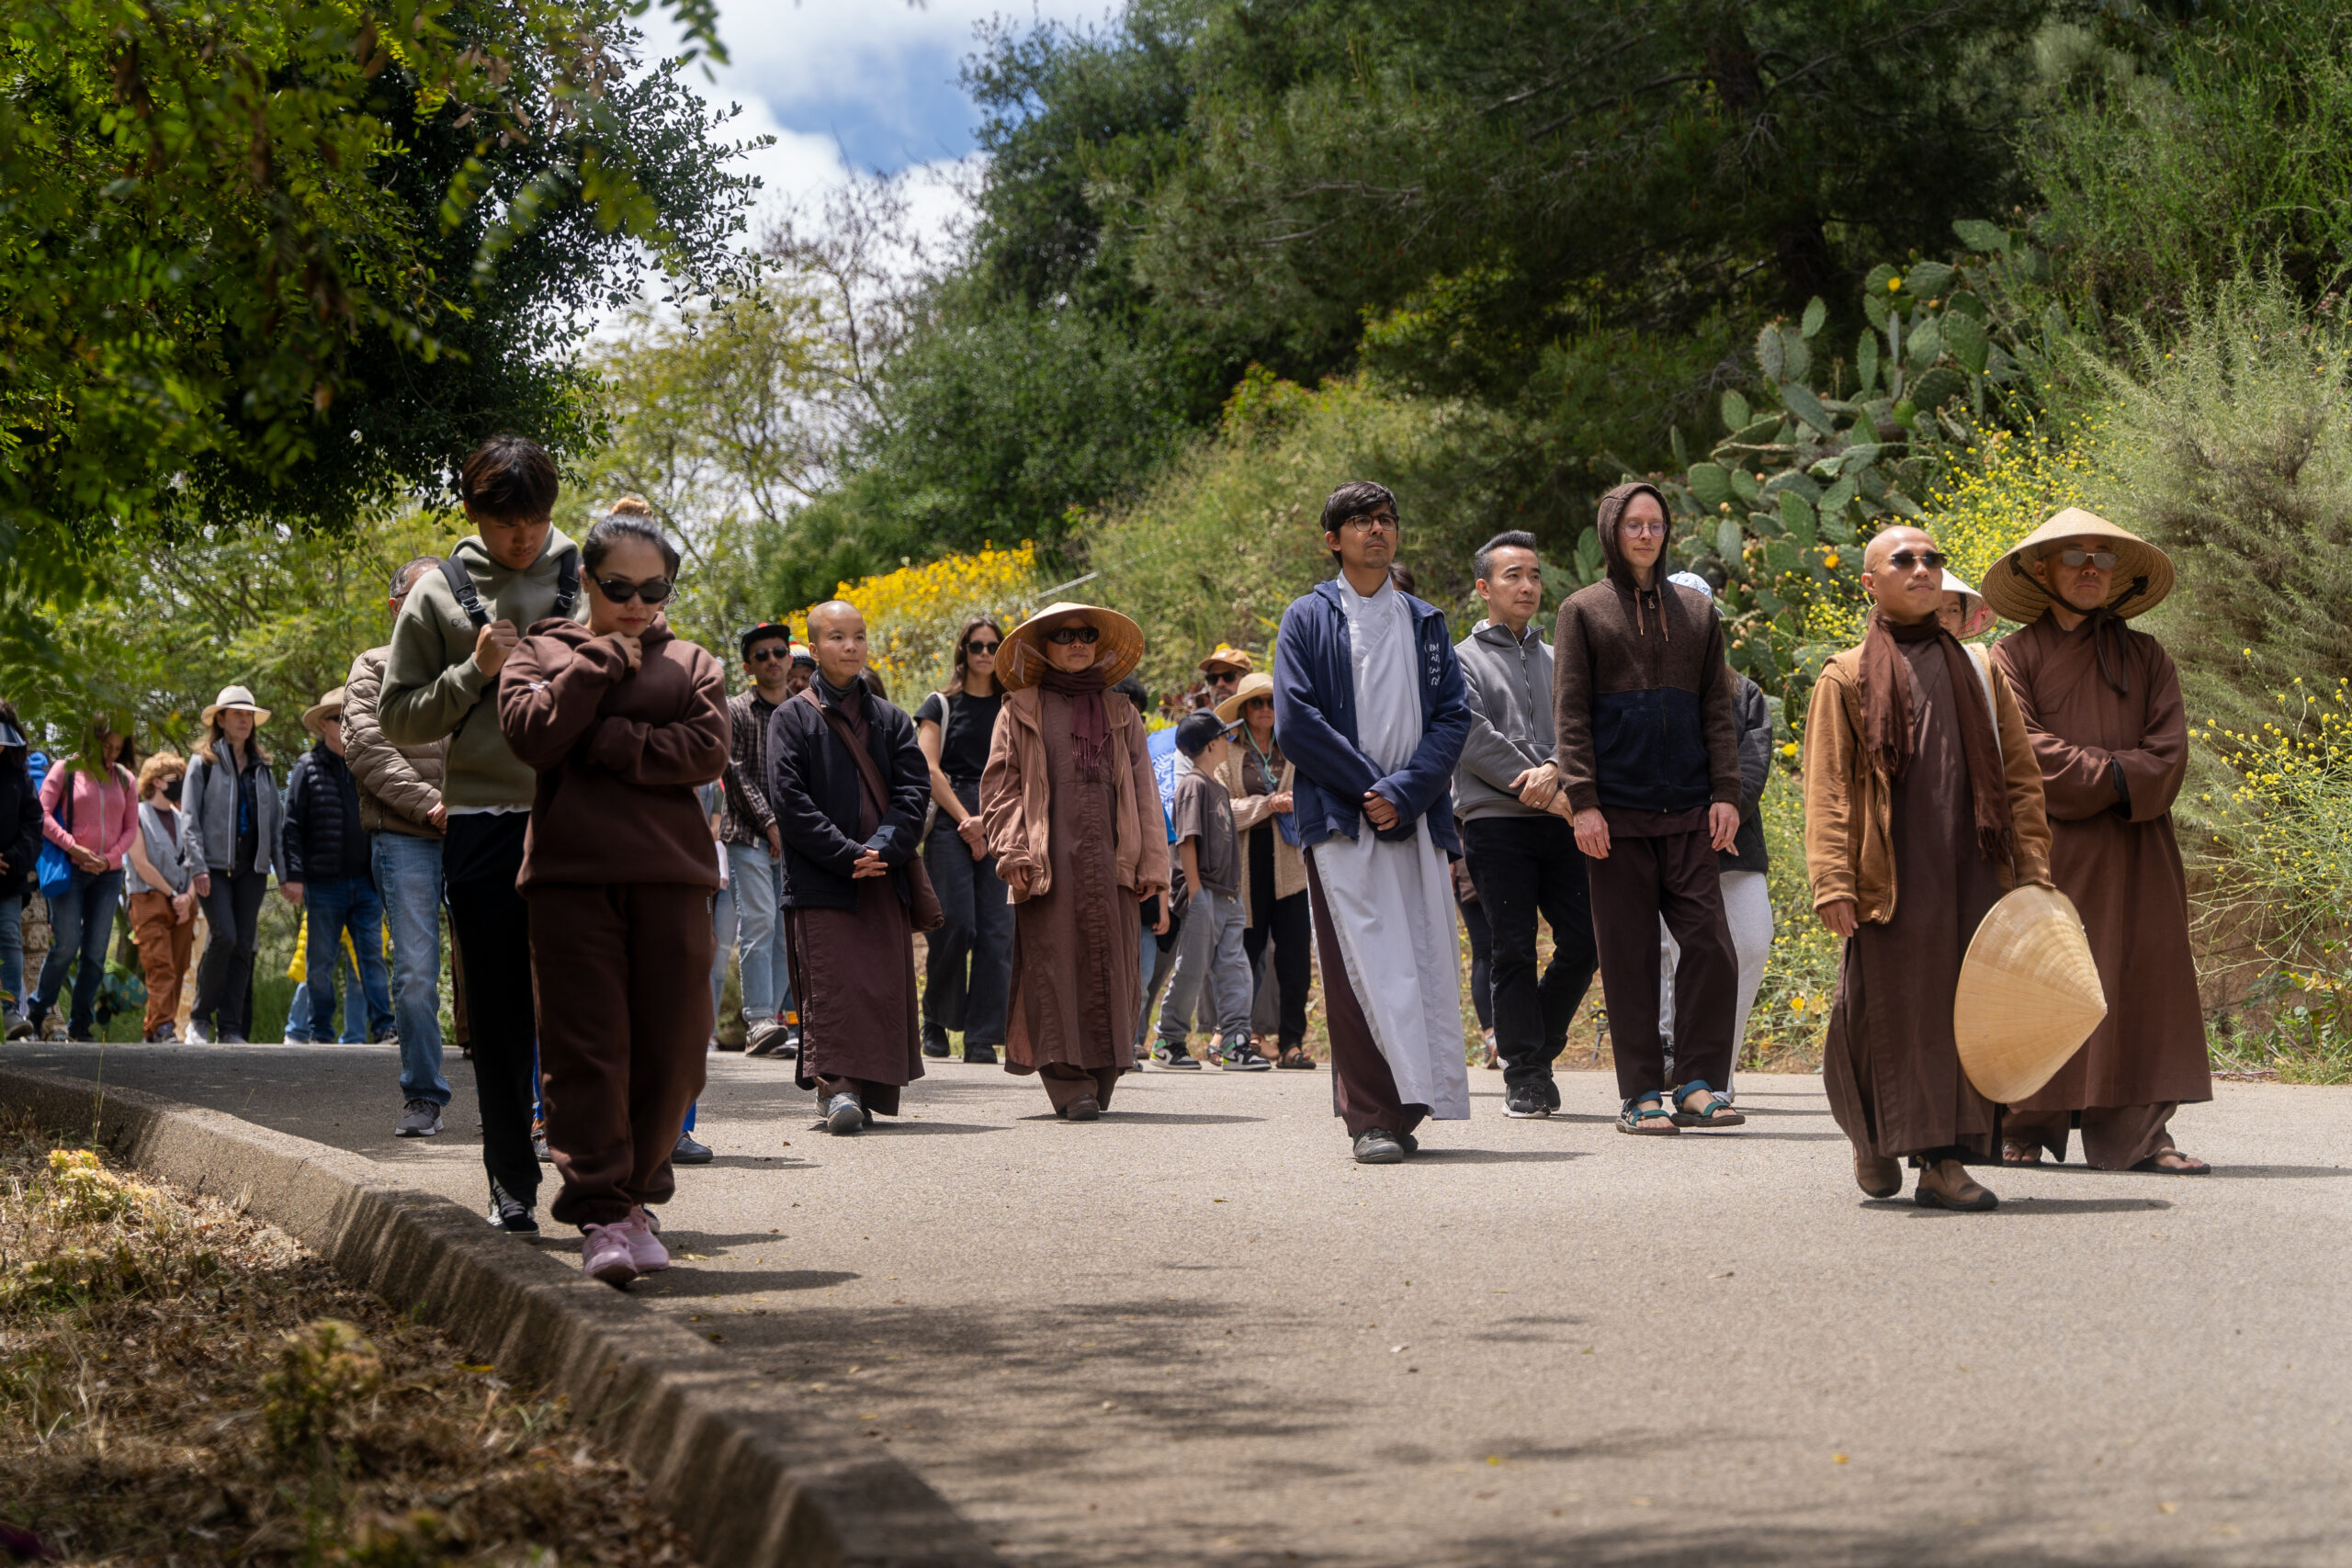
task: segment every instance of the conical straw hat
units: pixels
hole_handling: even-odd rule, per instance
[[[2119,558],[2109,582],[2109,604],[2118,616],[2128,619],[2154,609],[2172,590],[2176,579],[2173,565],[2163,550],[2086,509],[2071,507],[2059,512],[1994,563],[1982,581],[1981,594],[2001,616],[2029,626],[2040,617],[2051,603],[2051,595],[2032,575],[2031,566],[2045,547],[2075,536],[2102,539]]]
[[[2002,1105],[2021,1102],[2039,1091],[2079,1048],[2108,1012],[2103,989],[2075,907],[2064,894],[2047,887],[2022,885],[1998,901],[1979,924],[1963,961],[1953,1003],[1954,1034],[1962,1068],[1980,1093]]]
[[[1137,624],[1117,611],[1072,602],[1057,602],[1045,607],[1005,637],[997,659],[995,680],[1006,691],[1018,691],[1038,683],[1048,665],[1043,646],[1045,634],[1076,621],[1092,625],[1099,633],[1094,670],[1107,684],[1114,684],[1135,670],[1145,649],[1145,639]]]

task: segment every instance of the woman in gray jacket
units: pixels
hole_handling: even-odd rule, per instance
[[[259,911],[277,860],[282,807],[269,757],[254,731],[269,717],[244,686],[227,686],[201,715],[204,726],[184,784],[180,823],[185,863],[194,872],[193,884],[211,932],[198,972],[188,1043],[244,1044],[251,1028],[251,984],[257,942]]]

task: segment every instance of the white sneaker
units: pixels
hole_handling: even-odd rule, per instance
[[[211,1033],[205,1023],[200,1021],[192,1020],[188,1026],[184,1043],[199,1045],[214,1043]]]

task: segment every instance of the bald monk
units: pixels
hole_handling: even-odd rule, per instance
[[[768,728],[769,795],[785,852],[780,885],[790,978],[800,1005],[802,1043],[796,1074],[799,1087],[816,1091],[825,1129],[837,1135],[858,1133],[877,1114],[897,1115],[903,1085],[922,1075],[911,936],[912,868],[930,787],[930,772],[907,715],[873,692],[865,679],[868,635],[863,615],[850,604],[834,600],[809,611],[807,626],[817,671],[808,688],[774,708]]]
[[[1863,643],[1832,657],[1813,690],[1804,756],[1807,868],[1818,916],[1845,943],[1822,1071],[1834,1116],[1853,1145],[1857,1183],[1873,1199],[1896,1195],[1905,1156],[1920,1170],[1914,1199],[1922,1207],[1987,1213],[1998,1200],[1967,1175],[1962,1161],[1994,1159],[1999,1108],[1976,1092],[1959,1063],[1951,1019],[1962,959],[1981,919],[2003,893],[2022,883],[2050,886],[2049,840],[2040,769],[2007,682],[1939,624],[1945,558],[1924,530],[1900,525],[1873,536],[1865,551],[1862,582],[1873,602]]]
[[[2079,909],[2108,1001],[2108,1013],[2077,1054],[2032,1098],[2011,1107],[2004,1120],[2003,1164],[2040,1165],[2045,1149],[2063,1162],[2073,1126],[2080,1125],[2085,1159],[2093,1168],[2194,1176],[2211,1168],[2175,1147],[2168,1124],[2179,1103],[2211,1099],[2209,1053],[2188,927],[2185,876],[2169,811],[2187,774],[2188,736],[2180,685],[2172,660],[2155,639],[2123,624],[2160,602],[2173,581],[2169,563],[2154,547],[2086,512],[2069,508],[2021,543],[1985,580],[2002,613],[2028,625],[1996,646],[1995,658],[2017,694],[2041,772],[2052,825],[2053,877]]]

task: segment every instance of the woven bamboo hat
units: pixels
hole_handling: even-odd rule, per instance
[[[1061,626],[1078,623],[1091,625],[1097,630],[1096,659],[1091,670],[1110,686],[1133,672],[1144,653],[1145,640],[1139,626],[1129,618],[1113,610],[1072,602],[1059,602],[1047,605],[1006,636],[997,660],[995,679],[1008,692],[1035,685],[1049,666],[1043,644],[1046,635]]]
[[[2038,620],[2052,599],[2033,574],[2033,564],[2049,546],[2075,537],[2098,538],[2119,557],[2111,578],[2108,606],[2124,619],[2151,610],[2171,592],[2176,579],[2172,563],[2161,549],[2083,508],[2068,508],[2054,515],[1995,563],[1983,582],[1983,596],[2002,617],[2027,625]]]
[[[2075,1054],[2107,1014],[2106,998],[2077,910],[2067,896],[2052,888],[2022,885],[1998,901],[1982,920],[1965,954],[1953,1002],[1954,1034],[1962,1068],[1980,1093],[1999,1103],[2015,1104],[2034,1095]]]
[[[1963,640],[1976,637],[1987,629],[1995,620],[1995,614],[1983,596],[1954,572],[1948,570],[1943,574],[1942,592],[1960,594],[1963,603],[1963,623],[1957,636]]]
[[[322,720],[329,715],[340,715],[345,705],[346,687],[339,686],[323,694],[317,703],[305,710],[301,716],[301,722],[305,729],[316,734],[323,735]]]
[[[1242,706],[1251,698],[1263,697],[1271,699],[1274,686],[1270,675],[1260,671],[1244,674],[1233,694],[1216,705],[1215,711],[1218,718],[1230,725],[1240,721]]]

